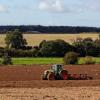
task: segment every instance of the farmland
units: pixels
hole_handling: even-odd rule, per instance
[[[100,87],[78,87],[80,88],[74,87],[58,88],[52,88],[48,87],[50,88],[44,88],[46,89],[42,88],[41,89],[35,88],[15,88],[11,89],[13,88],[7,88],[9,89],[6,88],[0,89],[0,100],[98,100],[100,99],[100,95],[98,94],[100,94],[99,89],[100,91]]]
[[[94,39],[98,38],[98,34],[96,33],[90,33],[76,34],[61,34],[63,33],[59,34],[45,34],[41,33],[43,34],[24,34],[24,37],[27,41],[29,46],[32,46],[39,45],[40,42],[44,40],[52,40],[61,39],[67,41],[65,42],[69,42],[72,43],[75,39],[80,37],[83,38],[92,37],[90,38]],[[4,34],[0,34],[0,46],[4,47],[5,46],[5,42],[4,39],[6,35]]]
[[[54,81],[56,80],[50,81],[46,81],[41,80],[41,76],[43,72],[51,67],[51,64],[63,64],[63,58],[31,58],[25,57],[27,58],[12,58],[13,65],[4,66],[6,65],[0,65],[0,100],[67,100],[99,100],[100,98],[100,58],[93,58],[96,60],[96,64],[94,65],[81,65],[84,64],[84,58],[80,58],[78,62],[78,65],[65,65],[64,68],[65,70],[69,70],[67,71],[71,74],[77,73],[75,74],[87,74],[92,77],[93,77],[93,80],[60,80]],[[72,43],[75,39],[79,37],[84,38],[90,37],[94,39],[98,38],[98,34],[51,34],[53,35],[49,34],[24,34],[24,36],[30,46],[39,45],[39,43],[43,40],[49,40],[62,39],[68,42]],[[0,48],[1,46],[3,47],[5,46],[5,42],[4,41],[5,35],[0,35]],[[1,62],[1,57],[0,59],[0,64]]]
[[[87,73],[95,79],[93,80],[71,80],[53,81],[45,81],[41,80],[41,75],[43,72],[45,70],[51,67],[49,66],[51,65],[27,65],[29,66],[20,65],[20,67],[13,65],[15,66],[8,65],[10,66],[1,66],[0,69],[1,73],[0,71],[0,100],[38,100],[67,100],[99,100],[100,98],[100,74],[99,69],[100,71],[100,66],[98,65],[82,65],[68,66],[64,66],[64,69],[68,70],[70,74],[71,73]]]
[[[40,64],[36,65],[11,65],[7,66],[3,65],[0,66],[0,100],[38,100],[67,100],[83,100],[84,97],[84,100],[99,100],[100,98],[100,65],[70,65],[64,66],[64,69],[68,70],[70,74],[71,73],[82,74],[86,73],[90,76],[93,77],[93,80],[64,80],[58,81],[60,80],[52,81],[46,81],[41,80],[41,76],[44,71],[50,68],[51,65],[46,65]],[[60,60],[62,59],[60,58],[59,58]]]
[[[79,86],[77,80],[75,84],[72,83],[74,82],[70,80],[69,82],[72,82],[69,84],[65,83],[69,81],[66,80],[64,84],[63,82],[65,81],[54,81],[54,83],[47,81],[46,82],[41,80],[41,76],[44,71],[51,68],[51,67],[50,63],[49,65],[44,65],[40,64],[38,65],[11,65],[7,66],[3,65],[0,66],[0,83],[3,81],[9,81],[7,82],[12,81],[30,81],[30,84],[30,85],[26,83],[25,85],[21,84],[18,82],[19,83],[14,83],[15,87],[25,87],[23,86],[30,87],[34,87],[32,88],[39,87],[39,88],[51,86],[58,87],[74,86]],[[87,81],[88,82],[84,83],[85,81],[78,81],[80,82],[80,86],[89,86],[89,85],[91,86],[97,84],[97,86],[100,85],[100,84],[96,83],[92,82],[94,83],[88,84],[89,81],[91,81],[100,80],[100,65],[64,65],[63,68],[64,69],[68,71],[70,75],[71,74],[75,74],[73,73],[80,74],[86,74],[86,72],[89,76],[93,77],[93,80],[87,80]],[[13,83],[12,82],[8,84],[0,84],[0,87],[2,86],[2,87],[10,85],[13,86]],[[39,80],[35,82],[33,80]],[[40,82],[41,82],[41,84],[37,83]],[[31,81],[32,81],[34,82],[31,83]],[[57,84],[59,82],[58,86]],[[33,84],[35,85],[32,85]]]

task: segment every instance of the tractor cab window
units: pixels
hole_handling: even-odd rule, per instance
[[[63,70],[62,65],[54,65],[51,67],[53,71],[57,74],[58,73],[62,70]]]

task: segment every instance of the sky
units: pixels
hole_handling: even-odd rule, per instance
[[[100,0],[0,0],[0,25],[41,25],[48,26],[52,25],[61,26],[87,26],[100,27]]]

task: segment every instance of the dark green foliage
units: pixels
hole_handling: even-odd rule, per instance
[[[78,38],[73,44],[73,46],[77,49],[75,50],[74,51],[79,53],[81,57],[82,56],[94,56],[95,57],[100,56],[100,39],[97,39],[94,41],[90,38],[83,39],[79,38],[81,39]]]
[[[66,53],[64,57],[64,64],[77,64],[78,62],[78,54],[74,52],[68,52],[70,53]]]
[[[44,47],[43,46],[43,44],[44,44],[48,41],[44,40],[40,42],[39,47],[40,48]]]
[[[8,54],[12,57],[37,57],[38,55],[38,49],[35,48],[31,50],[25,50],[17,49],[19,50],[13,49],[8,49]]]
[[[4,48],[0,47],[0,57],[2,57],[4,53]]]
[[[84,59],[84,64],[95,64],[96,62],[93,57],[89,56],[86,56]]]
[[[58,40],[60,39],[56,40],[48,41],[44,40],[41,42],[39,46],[26,46],[26,42],[25,41],[27,40],[24,40],[22,34],[19,32],[13,31],[15,32],[10,32],[10,33],[8,32],[7,36],[5,40],[6,40],[7,47],[9,56],[14,57],[63,57],[67,52],[71,52],[72,51],[78,53],[80,57],[91,56],[96,57],[100,57],[100,36],[95,40],[90,39],[92,38],[87,38],[85,39],[79,38],[71,44],[67,43],[63,40]],[[4,53],[4,48],[0,48],[0,57],[2,57]]]
[[[2,64],[7,65],[12,64],[12,60],[10,56],[8,56],[8,53],[4,53],[4,56],[2,58]]]
[[[45,33],[52,33],[50,34],[57,33],[55,34],[64,33],[69,33],[67,34],[71,33],[75,33],[73,34],[84,32],[100,32],[100,28],[92,27],[81,27],[67,26],[48,26],[34,25],[23,25],[19,26],[0,26],[0,32],[3,33],[7,32],[8,31],[14,31],[15,29],[19,29],[21,33],[22,32],[33,32],[34,35],[37,31],[38,34]]]
[[[19,49],[27,44],[26,40],[23,38],[23,36],[21,32],[18,32],[20,31],[16,29],[16,30],[11,32],[11,31],[7,33],[5,40],[5,41],[7,48],[12,48]]]
[[[39,51],[42,56],[47,57],[52,57],[50,56],[55,57],[62,57],[66,54],[65,53],[70,51],[71,49],[71,45],[62,40],[56,40],[52,41],[45,41],[41,43],[40,47],[40,51]]]

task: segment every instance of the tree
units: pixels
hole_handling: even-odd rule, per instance
[[[44,40],[40,42],[39,47],[40,49],[45,42],[46,44],[46,40]]]
[[[65,53],[70,51],[71,49],[71,45],[62,40],[54,40],[52,41],[44,41],[43,43],[43,40],[40,47],[40,51],[38,52],[40,52],[42,56],[49,57],[51,56],[56,57],[62,57],[66,54]]]
[[[20,30],[16,29],[15,31],[11,32],[12,31],[7,32],[6,39],[5,37],[6,46],[7,48],[11,48],[20,49],[20,47],[26,46],[27,44],[26,40],[24,39],[22,33],[18,31]]]
[[[100,57],[100,36],[99,34],[98,39],[97,38],[94,42],[96,49],[96,51],[97,55],[95,55]]]
[[[100,40],[100,32],[98,35],[98,39]]]
[[[97,51],[96,46],[94,42],[91,38],[85,38],[83,41],[85,52],[86,50],[86,56],[97,56],[97,53],[98,49]]]
[[[93,41],[91,38],[86,38],[82,40],[81,41],[77,40],[73,43],[73,45],[76,49],[75,52],[80,53],[80,56],[99,56],[99,52],[100,50],[99,45],[100,47],[100,41],[98,40]]]

